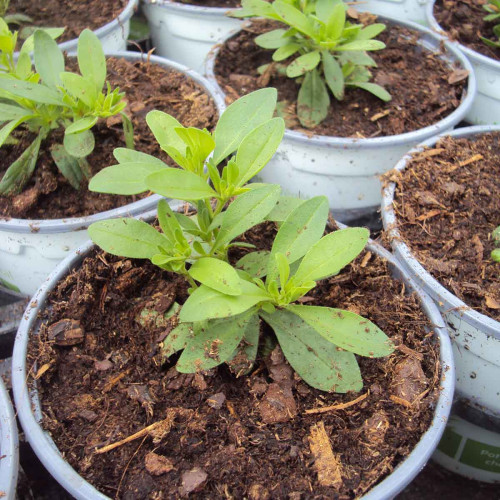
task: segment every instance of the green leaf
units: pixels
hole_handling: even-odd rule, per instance
[[[336,46],[334,50],[339,51],[371,51],[384,49],[386,46],[383,42],[376,40],[354,40],[354,41],[346,43],[342,45]]]
[[[299,10],[292,5],[282,0],[275,0],[273,3],[274,10],[283,20],[287,24],[291,26],[298,31],[314,39],[314,22]]]
[[[265,276],[267,272],[268,260],[269,260],[270,252],[268,251],[256,251],[247,254],[236,262],[236,267],[244,271],[253,277],[257,278],[261,278]]]
[[[236,155],[236,163],[239,171],[237,179],[234,183],[237,186],[242,186],[262,170],[272,157],[276,151],[283,137],[285,129],[285,124],[282,118],[273,118],[257,127],[243,139]]]
[[[201,231],[197,224],[189,217],[183,214],[177,213],[179,212],[174,212],[174,214],[179,223],[185,231],[196,236],[201,235]]]
[[[313,51],[300,56],[287,66],[286,73],[289,78],[293,78],[301,76],[307,72],[309,72],[316,68],[320,61],[320,55],[318,51]]]
[[[56,91],[43,85],[15,79],[0,78],[0,89],[4,90],[18,97],[25,98],[33,102],[36,102],[42,104],[51,104],[65,106],[61,98],[60,94]]]
[[[20,53],[24,53],[28,54],[34,50],[34,36],[32,35],[26,39],[21,48]],[[64,32],[64,28],[51,28],[43,27],[43,31],[48,34],[51,38],[56,39]],[[38,27],[34,27],[35,29],[39,29]]]
[[[210,198],[216,196],[215,192],[204,179],[191,172],[172,168],[167,168],[152,174],[147,177],[145,182],[147,187],[154,192],[166,197],[189,201],[193,201]]]
[[[281,29],[276,29],[258,36],[253,41],[259,46],[266,49],[276,49],[288,43],[288,39],[283,37],[287,30]]]
[[[97,123],[98,117],[88,116],[74,122],[65,129],[65,134],[74,134],[83,132],[90,129]]]
[[[168,166],[161,160],[151,155],[138,151],[127,148],[114,148],[113,155],[119,163],[156,163],[159,167],[164,168]]]
[[[34,58],[36,71],[40,74],[43,84],[55,89],[61,82],[59,75],[65,68],[64,57],[56,42],[44,30],[37,30],[34,34]]]
[[[273,19],[280,20],[280,18],[274,11],[272,4],[267,1],[263,0],[242,0],[241,4],[242,8],[230,12],[229,15],[233,17],[263,17]]]
[[[68,72],[60,72],[60,78],[65,89],[69,95],[81,101],[90,108],[93,109],[97,100],[97,93],[93,83],[80,75]]]
[[[173,329],[165,339],[162,346],[162,357],[164,361],[176,352],[185,348],[187,344],[194,336],[194,332],[193,327],[191,323],[180,323],[177,327]]]
[[[202,285],[191,294],[185,303],[180,313],[180,320],[184,322],[193,322],[239,315],[261,302],[271,300],[266,292],[253,283],[240,279],[240,284],[242,291],[241,295],[236,296],[224,294],[205,285]]]
[[[323,68],[326,82],[332,93],[337,100],[342,100],[344,96],[344,79],[342,69],[337,61],[329,52],[324,51],[322,52]]]
[[[363,28],[356,36],[356,40],[367,40],[371,39],[375,37],[385,30],[386,26],[381,23],[374,23]]]
[[[88,230],[90,238],[106,252],[123,257],[149,259],[158,253],[158,247],[168,247],[168,240],[160,233],[150,225],[145,222],[131,218],[122,218],[96,222],[89,226]]]
[[[302,125],[306,127],[311,128],[317,125],[326,118],[330,105],[330,101],[326,87],[324,82],[320,76],[317,70],[306,73],[305,77],[298,94],[297,105],[297,114]]]
[[[215,258],[208,257],[197,260],[188,271],[192,278],[209,287],[224,294],[236,296],[241,294],[242,290],[240,284],[240,279],[235,269],[228,263]]]
[[[30,119],[32,115],[25,113],[29,113],[29,111],[25,111],[24,116],[22,116],[9,122],[0,129],[0,148],[4,144],[8,137],[10,136],[14,129],[18,127],[22,123]]]
[[[363,66],[376,67],[377,65],[373,58],[364,52],[354,51],[345,51],[337,55],[336,58],[341,65],[351,63],[357,66]]]
[[[260,317],[256,314],[252,314],[246,324],[242,341],[236,351],[234,357],[229,360],[228,364],[232,372],[236,374],[236,377],[248,374],[255,362],[259,346],[260,326]]]
[[[175,118],[168,114],[157,110],[153,110],[148,113],[146,117],[146,121],[157,141],[162,149],[169,148],[175,148],[181,155],[185,155],[186,151],[186,145],[179,135],[176,131],[177,128],[182,128],[182,126]]]
[[[293,196],[280,196],[275,206],[271,212],[266,216],[266,220],[277,222],[283,222],[290,214],[294,210],[305,201],[301,199]]]
[[[276,50],[273,54],[272,59],[277,62],[282,61],[286,59],[294,54],[301,49],[301,45],[293,42],[289,42]]]
[[[78,159],[69,155],[64,146],[59,144],[57,144],[50,147],[51,155],[59,170],[65,178],[66,178],[73,188],[78,189],[80,188],[80,184],[83,177],[82,171],[78,162]]]
[[[16,105],[12,105],[0,102],[0,121],[4,122],[5,121],[12,120],[14,124],[20,119],[27,119],[31,116],[31,112],[26,109]],[[0,147],[3,142],[0,141]],[[10,131],[8,135],[6,136],[10,135]]]
[[[187,128],[177,127],[175,131],[189,148],[196,161],[199,162],[199,173],[201,173],[203,169],[203,163],[211,152],[213,151],[215,144],[213,137],[207,130],[202,130],[191,127]]]
[[[259,315],[273,328],[281,348],[288,362],[305,382],[315,388],[325,391],[342,393],[361,390],[363,385],[360,371],[355,357],[352,353],[338,350],[336,346],[323,338],[315,330],[299,317],[287,310],[277,310],[272,314],[268,314],[261,311]]]
[[[18,57],[16,65],[16,73],[18,77],[22,80],[27,80],[32,72],[32,64],[31,59],[28,53],[21,52]]]
[[[179,240],[178,235],[180,235],[180,239],[184,243],[186,241],[183,235],[181,226],[174,213],[166,200],[162,199],[158,203],[157,207],[158,217],[161,229],[166,237],[170,242],[172,246],[176,244]]]
[[[149,189],[146,183],[146,178],[153,173],[169,167],[161,161],[150,161],[149,160],[117,164],[103,169],[93,176],[89,184],[89,190],[96,192],[117,194],[122,195],[130,195],[142,193]]]
[[[333,40],[337,40],[341,38],[346,22],[346,8],[342,2],[338,2],[335,6],[331,14],[327,19],[326,24],[326,32],[329,39]]]
[[[312,246],[310,250],[306,253],[294,277],[296,284],[319,280],[338,273],[344,267],[355,259],[365,247],[369,237],[369,230],[362,228],[346,228],[331,233],[325,236]]]
[[[394,350],[393,344],[383,331],[370,321],[352,312],[333,308],[315,306],[295,305],[289,305],[287,309],[299,316],[318,332],[325,339],[346,350],[362,356],[373,357],[383,357],[391,354]]]
[[[93,83],[97,92],[101,92],[106,79],[106,62],[100,39],[90,30],[85,28],[80,34],[78,39],[77,58],[80,71],[82,76]]]
[[[196,332],[195,336],[188,341],[186,347],[178,361],[176,367],[177,371],[184,373],[192,373],[210,369],[222,363],[232,357],[235,350],[243,337],[250,315],[247,313],[240,316],[205,322]]]
[[[273,88],[264,88],[248,94],[234,102],[224,111],[217,124],[214,134],[216,145],[214,152],[213,160],[216,166],[224,159],[232,153],[237,150],[244,137],[252,131],[256,127],[272,118],[276,106],[277,96],[277,91]]]
[[[67,134],[64,135],[64,146],[69,154],[77,158],[83,158],[89,155],[93,150],[95,146],[95,138],[93,134],[90,130],[88,130],[79,133]]]
[[[247,192],[239,196],[230,204],[225,213],[220,229],[219,233],[214,244],[214,248],[218,248],[223,245],[229,243],[235,238],[257,224],[263,221],[275,205],[280,193],[280,186],[270,184]]]
[[[332,14],[338,2],[337,0],[316,0],[315,11],[318,18],[322,21],[326,23]]]
[[[380,99],[386,102],[390,101],[392,98],[390,94],[382,87],[376,84],[368,82],[349,82],[349,86],[357,87],[367,91],[371,93]]]

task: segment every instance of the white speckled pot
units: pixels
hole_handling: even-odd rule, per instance
[[[366,0],[355,5],[356,10],[370,12],[379,15],[388,16],[403,20],[414,22],[424,26],[427,26],[426,13],[426,6],[429,0]]]
[[[2,499],[9,500],[14,500],[16,496],[16,490],[19,466],[19,462],[18,437],[16,420],[8,392],[0,376],[0,474],[0,491]]]

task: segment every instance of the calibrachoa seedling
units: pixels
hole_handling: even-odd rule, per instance
[[[375,62],[366,52],[385,48],[385,43],[373,39],[385,29],[385,25],[379,23],[366,26],[351,23],[346,16],[347,8],[341,0],[274,0],[271,4],[264,0],[242,0],[242,9],[234,11],[230,15],[237,17],[260,17],[278,21],[288,26],[288,29],[279,28],[256,37],[255,41],[261,47],[275,50],[272,56],[275,66],[290,78],[297,78],[301,82],[297,100],[297,116],[304,127],[314,127],[326,118],[331,103],[327,87],[338,101],[344,99],[345,87],[357,87],[370,92],[384,101],[388,101],[392,98],[384,88],[370,81],[372,75],[368,68],[377,66]]]
[[[63,54],[50,34],[43,30],[38,30],[24,43],[16,63],[13,56],[18,35],[9,31],[3,20],[0,24],[0,31],[3,35],[6,29],[10,36],[0,36],[0,122],[5,123],[0,130],[0,147],[7,143],[17,142],[13,132],[20,126],[37,137],[10,166],[0,182],[0,195],[14,194],[21,190],[33,173],[42,142],[57,130],[64,129],[64,143],[51,146],[51,155],[59,170],[74,188],[78,189],[84,175],[89,179],[91,174],[85,158],[94,150],[95,140],[91,128],[101,119],[121,113],[127,146],[133,148],[133,132],[131,122],[123,112],[126,104],[118,88],[112,90],[106,79],[106,62],[100,41],[92,31],[84,30],[79,37],[77,57],[80,74],[65,71],[65,64]],[[34,72],[29,52],[34,49]],[[106,82],[107,87],[105,93],[102,88]]]
[[[149,112],[147,121],[161,147],[181,168],[171,168],[155,157],[121,148],[114,151],[119,164],[102,170],[90,181],[90,188],[97,191],[124,194],[140,193],[149,190],[164,196],[184,200],[196,205],[197,213],[191,217],[173,212],[165,199],[158,203],[158,219],[162,233],[143,221],[132,219],[115,219],[92,224],[88,230],[92,240],[109,253],[123,257],[148,259],[163,269],[183,275],[190,282],[189,297],[178,313],[179,324],[163,342],[165,359],[182,350],[176,365],[178,372],[189,373],[209,369],[226,362],[237,375],[248,373],[257,357],[261,319],[271,327],[287,359],[299,375],[312,386],[327,391],[345,392],[362,389],[362,380],[355,354],[373,357],[385,356],[393,352],[393,345],[383,332],[368,320],[352,312],[326,307],[300,305],[295,302],[316,286],[317,281],[336,274],[363,250],[370,234],[364,228],[348,228],[324,235],[329,210],[327,197],[319,196],[306,201],[281,197],[279,185],[246,183],[263,168],[275,152],[285,131],[282,118],[272,118],[277,98],[276,89],[262,89],[239,99],[226,109],[212,134],[205,130],[183,127],[171,116],[159,111]],[[228,262],[228,250],[233,246],[253,247],[237,240],[242,234],[265,220],[278,220],[280,225],[270,251],[251,251],[233,266]],[[218,168],[227,160],[221,175]]]
[[[493,27],[493,31],[497,38],[497,40],[491,40],[481,36],[481,40],[486,44],[494,48],[500,49],[500,0],[489,0],[489,2],[482,7],[490,14],[484,17],[484,20],[490,22],[497,21],[497,24]]]
[[[496,247],[491,253],[491,258],[496,262],[500,263],[500,226],[498,226],[492,233],[492,237],[495,248]]]

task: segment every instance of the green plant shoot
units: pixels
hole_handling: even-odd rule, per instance
[[[115,219],[92,224],[88,230],[92,240],[107,252],[123,257],[149,259],[160,268],[182,274],[190,284],[189,296],[178,314],[179,324],[163,342],[164,358],[182,350],[176,365],[178,371],[188,373],[209,369],[226,362],[237,375],[248,373],[257,357],[262,320],[271,327],[287,359],[299,375],[312,386],[325,391],[345,392],[362,389],[362,379],[355,355],[378,357],[389,355],[394,347],[386,336],[376,325],[352,312],[326,307],[300,305],[296,302],[316,286],[317,281],[336,274],[363,250],[370,234],[364,228],[348,228],[324,235],[329,209],[327,197],[320,196],[304,201],[280,197],[280,186],[265,184],[247,184],[269,161],[279,146],[285,127],[282,118],[272,118],[278,96],[275,89],[265,88],[247,95],[231,104],[221,117],[213,133],[180,125],[172,116],[153,110],[147,116],[147,121],[161,147],[181,168],[176,169],[151,156],[123,149],[116,149],[114,153],[120,164],[103,169],[90,181],[90,188],[97,191],[127,194],[149,191],[189,202],[196,206],[196,214],[190,217],[173,211],[165,199],[158,203],[158,220],[162,232],[137,219]],[[254,248],[238,239],[243,233],[266,220],[280,220],[280,226],[270,251],[251,251],[232,266],[228,258],[228,250],[235,246]]]
[[[495,247],[496,247],[491,253],[491,259],[496,262],[500,264],[500,226],[498,226],[492,233],[492,239]]]
[[[133,135],[128,118],[123,112],[126,104],[118,88],[112,90],[106,79],[106,62],[100,41],[92,31],[84,30],[79,37],[77,57],[80,74],[65,71],[65,63],[63,55],[53,38],[59,31],[48,33],[44,30],[38,30],[24,42],[16,62],[13,55],[18,34],[10,32],[5,22],[0,19],[0,123],[4,123],[0,131],[0,146],[18,141],[13,133],[21,126],[23,131],[35,135],[34,140],[10,166],[0,181],[0,195],[10,195],[20,192],[33,173],[42,142],[57,130],[64,130],[63,143],[51,146],[52,158],[62,174],[74,188],[79,189],[83,176],[90,178],[90,168],[85,158],[94,150],[95,140],[91,130],[99,119],[121,114],[125,125],[126,142],[129,147],[133,146]],[[29,54],[34,51],[34,70]]]
[[[242,0],[242,9],[231,12],[233,17],[261,17],[278,21],[286,25],[286,29],[280,28],[258,36],[255,40],[260,47],[275,50],[272,57],[274,68],[301,83],[297,99],[297,115],[302,125],[311,128],[322,122],[327,116],[330,105],[329,90],[336,100],[343,100],[346,88],[355,87],[368,91],[384,101],[388,101],[392,98],[384,88],[370,81],[372,74],[368,68],[377,66],[375,62],[366,52],[384,49],[385,43],[373,39],[385,29],[385,25],[380,23],[367,26],[352,23],[346,18],[347,6],[340,0],[317,0],[313,2],[304,0],[275,0],[271,3],[264,0]],[[259,69],[265,72],[268,64]]]
[[[497,40],[491,40],[481,36],[481,40],[487,45],[493,48],[500,49],[500,0],[491,0],[485,5],[483,7],[489,14],[483,18],[488,22],[496,22],[495,26],[493,27],[493,31],[497,38]]]

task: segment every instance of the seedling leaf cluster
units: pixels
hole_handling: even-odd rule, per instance
[[[305,201],[282,197],[278,185],[248,183],[266,164],[276,151],[284,133],[285,126],[282,118],[273,118],[277,96],[276,89],[262,89],[243,97],[230,105],[221,117],[213,133],[190,127],[184,127],[171,116],[159,111],[151,111],[146,119],[161,148],[181,167],[173,168],[152,156],[121,148],[114,151],[118,164],[104,169],[92,178],[89,187],[94,191],[124,194],[136,194],[147,191],[188,202],[197,209],[193,216],[174,212],[165,199],[158,203],[158,220],[161,231],[142,221],[134,219],[115,219],[91,224],[88,234],[106,252],[123,257],[148,259],[160,268],[180,274],[190,283],[189,296],[178,312],[178,325],[163,342],[163,352],[166,359],[181,350],[176,366],[178,371],[188,373],[210,369],[225,362],[238,375],[247,374],[254,364],[262,338],[261,319],[271,328],[287,359],[299,375],[312,386],[325,391],[345,392],[362,388],[362,380],[355,354],[373,357],[387,356],[393,349],[391,342],[376,325],[354,313],[334,308],[304,305],[297,302],[321,280],[336,274],[353,260],[365,247],[369,234],[364,228],[348,228],[324,235],[328,214],[328,200],[323,195]],[[279,220],[279,227],[270,251],[257,251],[253,245],[241,240],[241,235],[265,220]],[[249,252],[232,266],[228,257],[229,249],[239,246],[249,248]]]
[[[493,48],[500,49],[500,0],[491,0],[485,5],[483,7],[489,14],[483,18],[488,22],[496,22],[496,24],[493,28],[493,31],[497,38],[497,40],[493,40],[483,37],[480,38],[485,44]]]

